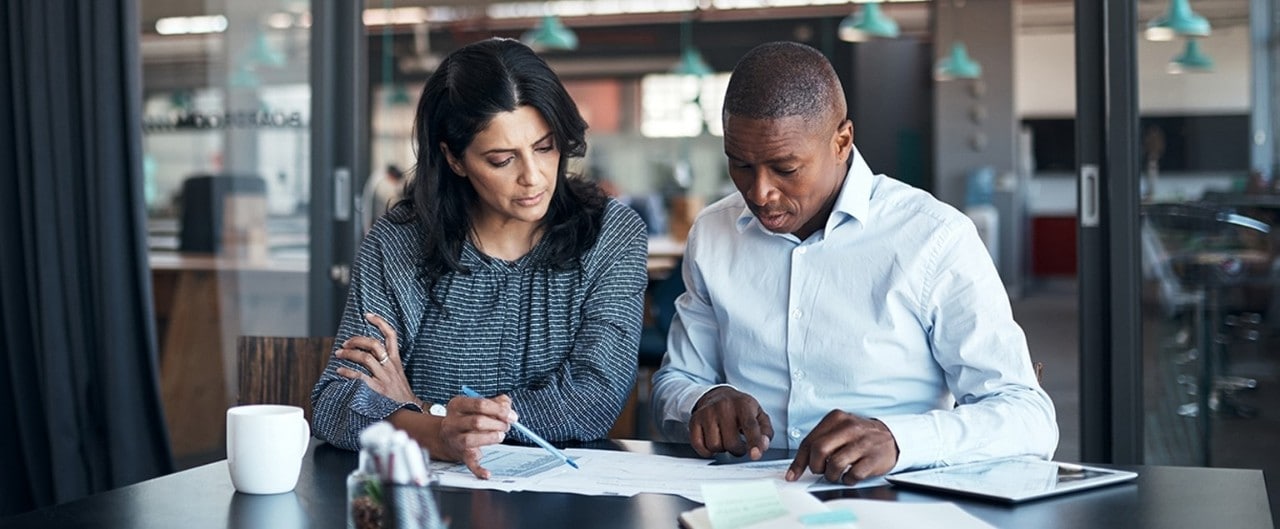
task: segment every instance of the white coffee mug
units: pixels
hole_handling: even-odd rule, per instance
[[[237,491],[250,494],[275,494],[288,492],[294,489],[298,481],[302,459],[309,443],[310,430],[300,407],[277,405],[248,405],[229,408],[227,412],[227,461],[232,482]]]

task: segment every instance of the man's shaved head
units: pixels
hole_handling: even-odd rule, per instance
[[[794,42],[771,42],[754,47],[735,65],[726,92],[723,109],[723,114],[756,119],[773,119],[798,116],[833,123],[846,118],[846,106],[844,92],[833,68],[825,56],[814,48]]]

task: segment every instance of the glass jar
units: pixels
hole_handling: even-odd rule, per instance
[[[383,487],[381,477],[372,470],[368,455],[363,450],[360,454],[360,465],[348,475],[346,482],[347,494],[347,529],[381,529],[384,507],[382,491]]]
[[[447,526],[442,521],[432,488],[438,481],[438,476],[430,475],[426,485],[408,483],[402,484],[386,481],[374,469],[370,458],[363,450],[360,455],[360,465],[347,478],[347,529],[443,529]],[[426,451],[423,449],[423,462],[427,461]]]

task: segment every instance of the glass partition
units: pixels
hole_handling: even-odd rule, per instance
[[[309,0],[274,1],[222,0],[173,3],[148,0],[141,2],[144,109],[144,171],[150,252],[160,353],[162,394],[175,455],[181,467],[223,457],[225,409],[235,403],[238,392],[236,342],[241,335],[306,336],[307,332],[311,118],[310,45],[311,7]]]

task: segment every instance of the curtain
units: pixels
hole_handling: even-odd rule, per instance
[[[0,8],[0,470],[0,516],[62,502],[170,472],[173,465],[159,397],[157,351],[146,246],[141,160],[141,91],[137,0],[6,0]]]

